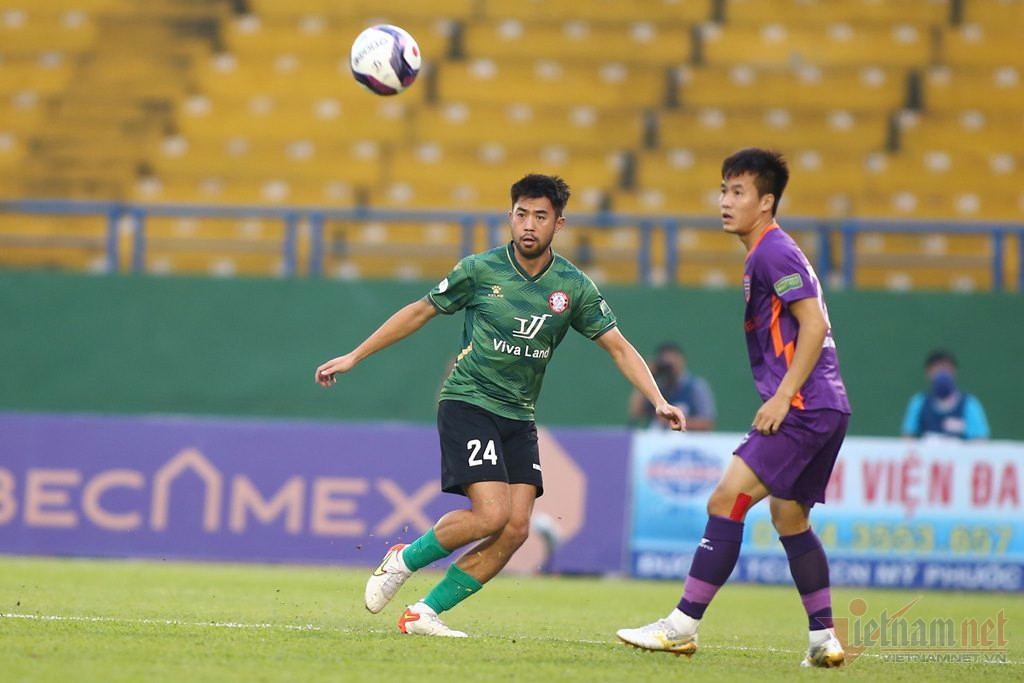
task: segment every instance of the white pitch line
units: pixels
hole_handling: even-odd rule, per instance
[[[280,629],[306,631],[321,631],[320,627],[311,624],[303,625],[272,624],[268,623],[206,622],[189,622],[167,619],[131,619],[115,617],[91,616],[40,615],[35,614],[0,613],[0,618],[19,619],[45,621],[61,621],[114,623],[175,626],[206,627],[236,629]]]
[[[95,623],[110,623],[188,627],[202,627],[232,629],[277,629],[295,631],[331,632],[352,634],[365,633],[388,634],[393,631],[374,628],[326,628],[311,624],[299,625],[264,623],[221,622],[217,621],[201,622],[191,622],[169,619],[133,619],[116,617],[68,615],[51,615],[8,613],[0,613],[0,619],[18,619],[40,621],[61,621]],[[792,650],[768,646],[756,647],[737,645],[713,645],[700,645],[701,650],[716,650],[779,654],[804,655],[803,651]],[[593,640],[582,639],[576,640],[559,638],[532,636],[503,636],[488,636],[490,637],[510,641],[523,640],[541,642],[559,642],[578,645],[617,645],[617,641]],[[878,659],[883,658],[881,654],[864,652],[858,656]],[[1008,660],[1006,662],[994,661],[978,662],[986,664],[1015,664]]]

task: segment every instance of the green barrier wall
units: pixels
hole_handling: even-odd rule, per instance
[[[174,278],[100,277],[0,272],[0,410],[198,414],[354,420],[433,421],[435,397],[447,365],[459,348],[462,316],[438,317],[415,336],[364,362],[329,391],[314,385],[313,371],[320,362],[349,350],[401,305],[422,296],[432,283],[345,283],[329,281],[223,280]],[[1024,412],[1017,393],[1024,376],[1024,298],[1014,295],[897,294],[832,292],[827,295],[843,370],[854,408],[852,434],[896,435],[908,396],[923,386],[922,358],[932,346],[950,347],[959,355],[961,385],[983,399],[996,438],[1024,439]],[[746,430],[759,402],[750,377],[742,331],[743,302],[741,292],[608,287],[603,291],[619,317],[621,328],[645,355],[662,339],[676,339],[687,349],[692,369],[710,381],[717,395],[722,430]],[[553,358],[538,407],[540,423],[571,425],[623,424],[629,388],[603,350],[571,332]]]

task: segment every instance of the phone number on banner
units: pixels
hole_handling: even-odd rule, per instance
[[[892,522],[877,521],[861,522],[827,520],[813,525],[825,548],[837,551],[922,554],[953,554],[959,556],[981,556],[1002,557],[1014,552],[1015,528],[1010,524],[953,524],[934,521]],[[753,523],[750,537],[753,547],[774,550],[778,548],[778,535],[769,519],[759,519]]]

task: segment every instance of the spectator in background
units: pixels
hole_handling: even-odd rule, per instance
[[[961,391],[956,384],[957,362],[952,353],[944,350],[935,350],[928,355],[925,365],[925,373],[930,385],[928,393],[917,393],[910,399],[902,425],[902,434],[907,437],[922,437],[929,434],[936,434],[965,439],[986,439],[990,437],[990,430],[982,404],[975,396]]]
[[[707,381],[703,378],[687,372],[685,353],[677,343],[665,342],[658,347],[649,367],[656,382],[669,403],[681,409],[686,417],[688,431],[705,431],[713,429],[716,411],[713,393]],[[634,390],[630,398],[629,411],[629,425],[645,427],[655,422],[653,409],[649,409],[647,401],[642,394]]]

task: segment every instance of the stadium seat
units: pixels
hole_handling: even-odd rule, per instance
[[[45,269],[103,272],[108,269],[107,248],[108,225],[106,216],[81,217],[75,216],[19,215],[0,212],[0,267],[29,267]]]
[[[417,142],[436,142],[442,144],[478,144],[493,143],[517,147],[540,147],[546,145],[560,145],[575,150],[610,150],[635,148],[642,142],[644,119],[642,112],[626,107],[608,109],[589,106],[553,103],[530,105],[522,103],[467,103],[452,101],[440,105],[420,107],[413,114],[413,139]]]
[[[475,10],[476,0],[431,0],[428,4],[415,0],[394,0],[386,5],[370,0],[289,0],[285,3],[278,0],[250,0],[253,13],[259,16],[279,17],[328,16],[342,18],[375,17],[379,23],[406,21],[413,19],[425,20],[439,17],[462,18],[470,16]]]
[[[906,75],[903,69],[869,66],[861,68],[842,66],[823,68],[807,65],[795,68],[769,68],[742,64],[729,67],[686,68],[681,71],[680,101],[687,107],[723,108],[821,108],[861,111],[889,112],[902,107],[906,98]]]
[[[905,115],[900,119],[901,139],[901,148],[911,153],[920,153],[928,150],[943,149],[956,153],[963,152],[972,152],[979,155],[987,155],[988,166],[1004,168],[1007,172],[1016,170],[1020,155],[1024,155],[1024,117],[1013,111],[983,111],[978,108],[960,111],[952,110]]]
[[[1024,221],[1024,89],[1014,27],[1022,6],[1006,0],[899,0],[720,0],[439,0],[429,3],[400,0],[385,6],[365,0],[253,0],[237,3],[138,3],[131,0],[60,0],[16,5],[0,0],[0,196],[48,193],[143,202],[505,211],[509,183],[530,170],[561,173],[575,189],[569,214],[611,209],[640,216],[689,215],[716,221],[721,158],[743,146],[779,148],[790,161],[793,179],[782,201],[784,216],[904,218]],[[280,274],[277,226],[246,219],[151,219],[152,272]],[[342,224],[324,272],[337,277],[433,277],[449,268],[464,239],[458,224],[422,231],[398,223],[366,231]],[[986,256],[974,236],[948,238],[944,256],[932,244],[880,233],[865,240],[857,280],[874,286],[985,287]],[[418,83],[399,98],[377,98],[358,87],[348,70],[348,49],[360,28],[383,21],[401,25],[415,36],[427,58]],[[599,279],[629,281],[637,278],[638,229],[573,225],[562,240],[565,253],[591,263]],[[737,281],[736,241],[723,234],[688,228],[681,233],[677,280],[712,287]],[[168,41],[161,27],[198,18],[218,31]],[[655,279],[668,276],[661,232],[650,243]],[[134,59],[142,45],[161,46],[163,60]],[[58,257],[74,267],[99,267],[96,253],[86,258]],[[474,231],[473,248],[486,247],[491,237],[482,223]],[[21,249],[23,264],[44,253]]]
[[[1024,66],[1004,65],[991,65],[986,67],[952,67],[940,66],[929,69],[923,79],[923,102],[927,111],[940,111],[976,109],[980,105],[988,112],[1007,112],[1020,111],[1024,106]]]
[[[700,22],[710,18],[712,3],[708,0],[610,0],[566,1],[554,3],[543,0],[483,0],[482,15],[494,18],[515,18],[542,22],[586,19],[591,21],[607,23],[645,21],[669,23],[678,22]]]
[[[545,60],[524,63],[521,59],[503,60],[477,59],[464,62],[447,62],[438,69],[437,95],[443,101],[496,104],[507,104],[511,97],[516,102],[532,105],[560,102],[611,108],[628,104],[635,107],[657,106],[666,100],[668,88],[667,70],[645,69],[620,63],[582,64]]]
[[[515,60],[528,53],[532,59],[545,59],[589,63],[621,62],[629,64],[643,64],[654,69],[688,61],[692,52],[690,27],[682,23],[659,25],[640,21],[609,24],[578,20],[557,24],[547,19],[533,23],[515,18],[472,22],[466,27],[464,41],[465,54],[471,58],[486,58],[500,60]]]
[[[1013,26],[1020,26],[1024,21],[1024,5],[1016,0],[970,0],[963,4],[963,20],[968,23],[976,23],[983,26],[995,28]]]
[[[246,15],[233,19],[227,27],[225,41],[229,52],[241,56],[291,55],[332,60],[347,64],[352,41],[362,28],[380,22],[380,16],[340,17],[336,15],[320,16],[266,16]],[[413,19],[407,15],[396,17],[392,23],[399,24],[414,37],[425,58],[431,60],[441,59],[449,54],[455,22],[428,18]]]
[[[734,107],[728,108],[711,107],[707,108],[688,108],[662,112],[658,118],[657,141],[665,148],[705,148],[736,149],[748,146],[768,146],[785,152],[797,149],[813,149],[842,152],[861,153],[883,149],[886,142],[888,116],[881,111],[786,107],[770,108]]]
[[[706,25],[703,29],[703,58],[710,66],[728,66],[750,63],[752,55],[756,55],[756,63],[762,67],[779,67],[809,65],[824,67],[915,66],[928,63],[931,57],[931,44],[928,30],[910,24],[878,27],[840,23],[821,25],[789,25],[775,22],[761,25]]]
[[[922,25],[937,25],[948,21],[950,17],[950,0],[903,0],[892,2],[881,0],[845,0],[841,2],[826,0],[728,0],[724,3],[725,19],[729,24],[814,23],[821,25],[832,23],[847,23],[855,25],[877,26],[907,24]],[[966,4],[971,5],[976,0],[969,0]]]
[[[964,24],[958,27],[947,27],[942,34],[942,63],[955,67],[994,67],[1015,65],[1019,67],[1022,63],[1019,54],[1019,44],[1017,31],[1007,27],[1013,24],[994,25],[989,27],[978,24]]]

